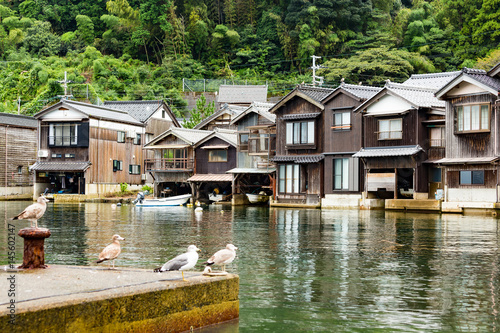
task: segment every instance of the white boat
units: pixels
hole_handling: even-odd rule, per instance
[[[222,194],[216,194],[210,193],[208,196],[209,200],[212,201],[216,202],[221,201],[224,199],[224,195]]]
[[[251,204],[256,204],[265,203],[269,201],[270,196],[263,194],[251,194],[247,193],[246,195]]]
[[[139,200],[135,203],[137,207],[138,206],[178,206],[186,204],[188,201],[192,196],[191,194],[183,194],[185,195],[180,195],[162,198],[154,199],[145,199]]]

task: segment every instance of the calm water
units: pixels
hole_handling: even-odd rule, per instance
[[[371,211],[333,211],[257,208],[205,207],[203,214],[195,214],[192,208],[180,207],[165,208],[124,206],[113,209],[110,204],[88,204],[74,205],[49,203],[48,210],[39,225],[51,228],[52,236],[46,240],[46,264],[91,265],[113,234],[117,233],[126,238],[117,266],[153,268],[185,250],[190,243],[202,248],[200,262],[230,241],[239,247],[237,259],[226,269],[240,275],[240,320],[204,330],[204,332],[487,332],[500,332],[500,252],[500,227],[497,218],[454,215],[433,215]],[[0,216],[7,218],[21,211],[29,202],[0,202]],[[0,264],[6,264],[6,226],[0,232]],[[22,238],[17,239],[17,260],[22,262]],[[29,221],[16,222],[19,228],[29,226]]]

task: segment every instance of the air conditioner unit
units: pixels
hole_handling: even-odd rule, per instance
[[[48,157],[49,153],[48,150],[39,150],[38,153],[38,157],[43,158],[44,158]]]
[[[147,178],[147,174],[141,174],[141,180],[146,180]]]
[[[134,131],[127,131],[127,138],[136,138],[136,132]]]

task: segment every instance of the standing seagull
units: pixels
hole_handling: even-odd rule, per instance
[[[235,258],[236,254],[235,250],[239,249],[232,244],[227,244],[226,248],[218,251],[204,263],[205,265],[209,266],[214,264],[223,266],[222,270],[225,272],[225,264],[228,264],[232,262]]]
[[[126,240],[117,234],[115,234],[112,238],[113,242],[104,248],[102,252],[99,255],[99,260],[95,263],[100,263],[107,260],[112,260],[113,262],[113,269],[115,268],[114,263],[115,265],[115,260],[121,252],[121,248],[120,245],[119,240]]]
[[[11,219],[14,220],[22,219],[26,220],[30,220],[31,224],[31,227],[33,227],[33,220],[35,223],[35,228],[38,228],[37,221],[43,216],[45,212],[47,207],[46,203],[50,201],[43,196],[40,196],[37,200],[37,202],[29,206],[22,212],[16,216]]]
[[[197,263],[199,256],[197,252],[201,250],[194,245],[190,245],[187,250],[187,252],[179,255],[172,259],[167,262],[161,267],[154,269],[154,272],[174,271],[177,270],[181,271],[182,275],[182,280],[186,281],[184,277],[183,271],[188,270],[194,267]]]

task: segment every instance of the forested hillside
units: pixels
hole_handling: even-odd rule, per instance
[[[57,80],[62,80],[66,70],[74,92],[79,90],[86,99],[167,99],[175,108],[182,108],[184,102],[180,93],[182,79],[211,78],[242,79],[251,83],[266,80],[287,83],[290,88],[299,81],[311,82],[311,55],[322,56],[318,63],[325,67],[317,73],[325,77],[325,84],[336,85],[343,76],[346,82],[382,85],[385,80],[401,81],[414,73],[456,70],[464,66],[488,68],[500,58],[497,48],[500,41],[500,2],[493,0],[278,0],[110,0],[52,0],[0,0],[0,111],[17,113],[17,103],[20,98],[22,113],[32,114],[64,92]]]

